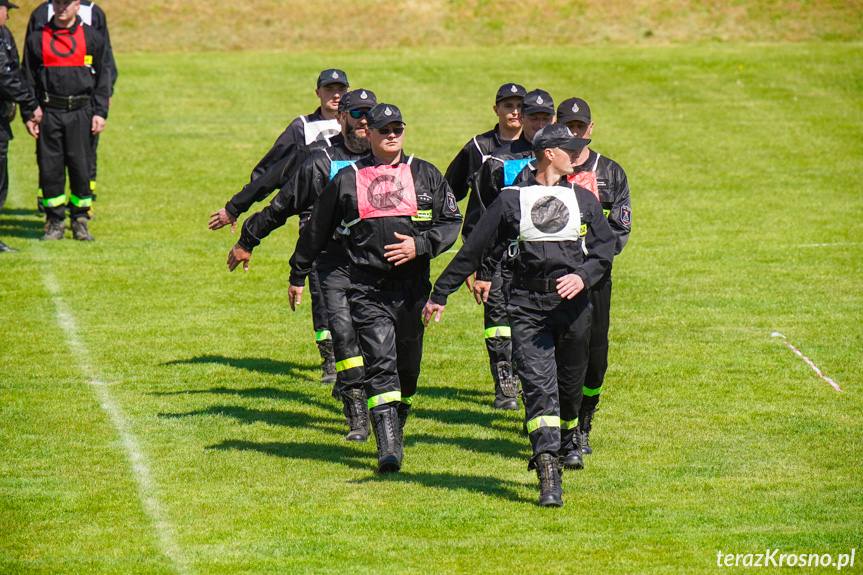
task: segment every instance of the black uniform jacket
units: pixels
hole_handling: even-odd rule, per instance
[[[264,200],[274,191],[286,185],[302,163],[316,151],[343,142],[343,136],[340,134],[306,145],[303,119],[298,116],[277,139],[273,146],[254,168],[251,174],[249,183],[229,200],[225,207],[226,211],[235,217],[249,210],[253,204]],[[323,120],[320,107],[314,113],[304,117],[309,123]]]
[[[12,131],[7,117],[12,108],[12,104],[20,104],[22,115],[25,121],[29,120],[38,105],[33,94],[26,85],[19,64],[19,57],[15,41],[10,31],[4,25],[0,30],[0,141],[7,141],[13,139]]]
[[[68,31],[76,39],[81,29],[85,46],[80,46],[76,40],[72,43],[75,47],[75,51],[67,53],[60,47],[48,54],[43,54],[43,37],[51,30],[66,34],[68,29],[59,29],[50,22],[40,29],[29,34],[26,41],[22,65],[27,83],[40,102],[44,100],[46,93],[62,96],[90,96],[94,114],[107,119],[110,93],[110,77],[104,66],[104,41],[102,35],[95,29],[82,23],[80,16]],[[65,65],[67,61],[83,61],[81,65]]]
[[[540,185],[532,175],[527,180],[503,189],[499,197],[488,208],[467,240],[436,282],[430,300],[444,306],[448,296],[456,291],[470,274],[481,266],[494,268],[483,264],[484,260],[498,261],[510,244],[517,241],[518,251],[508,261],[514,278],[537,279],[556,279],[571,273],[577,274],[584,282],[586,290],[601,279],[613,260],[615,237],[604,215],[600,204],[592,193],[582,188],[561,181],[560,185],[572,189],[579,208],[582,234],[578,240],[548,241],[520,241],[521,189]],[[509,298],[509,303],[534,309],[551,309],[562,301],[558,293],[543,294],[532,292],[513,286]]]
[[[462,221],[453,193],[440,172],[431,163],[415,158],[409,164],[416,192],[418,216],[397,216],[360,219],[357,196],[357,171],[349,167],[342,170],[327,184],[313,208],[311,217],[301,234],[290,262],[291,269],[290,285],[302,286],[313,262],[339,227],[349,226],[342,234],[343,244],[356,271],[380,278],[397,280],[412,277],[428,277],[430,260],[450,248],[456,241]],[[394,233],[413,236],[416,248],[416,258],[398,266],[386,261],[384,245],[400,243]],[[383,163],[370,155],[356,163],[357,170]],[[399,164],[407,163],[409,159],[402,154]]]
[[[78,14],[86,24],[94,28],[103,36],[105,43],[104,66],[109,73],[111,80],[111,95],[113,93],[118,74],[111,45],[107,21],[104,11],[94,3],[89,0],[81,0]],[[34,31],[41,30],[49,20],[49,2],[43,2],[31,13],[26,32],[27,37]]]
[[[457,201],[461,201],[467,196],[470,189],[474,190],[469,199],[464,218],[462,233],[463,238],[467,237],[485,208],[475,187],[475,178],[483,164],[490,155],[504,145],[500,138],[499,131],[499,123],[493,129],[472,138],[462,149],[451,162],[445,173],[445,178],[452,189]]]
[[[304,162],[289,181],[263,210],[249,217],[243,224],[241,236],[238,243],[245,249],[250,251],[274,230],[284,225],[289,217],[303,213],[312,207],[331,178],[331,170],[335,161],[338,167],[340,162],[356,162],[370,153],[355,153],[348,149],[343,142],[315,153]],[[333,240],[327,248],[328,253],[334,250],[341,251],[341,243]]]
[[[514,160],[529,160],[535,158],[531,143],[522,134],[520,138],[503,146],[495,151],[482,166],[476,176],[476,185],[474,189],[478,189],[483,206],[490,206],[500,193],[503,188],[514,183],[516,178],[506,182],[505,173],[505,163]],[[513,175],[517,175],[525,165],[521,166]]]

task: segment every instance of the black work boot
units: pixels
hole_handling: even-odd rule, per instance
[[[495,385],[495,399],[493,405],[495,409],[508,410],[517,410],[519,407],[517,399],[519,390],[517,381],[512,373],[512,365],[508,362],[499,362],[495,364],[491,364],[491,369]]]
[[[82,218],[72,219],[71,226],[73,234],[73,239],[81,241],[94,241],[95,238],[92,236],[88,230],[88,219],[84,217],[80,217]]]
[[[597,410],[596,405],[599,401],[586,401],[594,398],[584,398],[579,416],[578,426],[579,442],[582,454],[589,455],[594,452],[589,444],[589,435],[592,428],[592,420]]]
[[[562,466],[567,469],[573,469],[580,470],[584,468],[580,440],[580,434],[578,428],[574,429],[569,429],[562,433],[561,441],[562,447],[561,452],[563,456],[561,460]]]
[[[6,252],[10,253],[19,252],[19,250],[11,247],[5,244],[4,242],[0,241],[0,252]]]
[[[51,241],[64,239],[65,233],[65,225],[64,221],[57,221],[47,220],[44,230],[44,234],[41,238],[42,241]]]
[[[332,340],[326,339],[317,342],[322,362],[321,366],[322,372],[321,382],[325,384],[331,384],[336,382],[337,372],[333,345]]]
[[[356,442],[363,442],[367,441],[370,431],[369,414],[366,395],[363,389],[343,389],[340,394],[343,405],[343,412],[346,418],[349,430],[346,436],[346,440]]]
[[[398,472],[401,467],[403,453],[401,435],[399,427],[397,407],[388,404],[387,406],[378,406],[370,411],[372,425],[377,444],[378,456],[378,472],[382,474]]]
[[[555,457],[547,453],[541,454],[536,462],[536,469],[539,482],[540,496],[538,501],[538,505],[544,507],[562,507],[563,503],[562,496],[563,492],[562,485],[562,472],[560,461]]]

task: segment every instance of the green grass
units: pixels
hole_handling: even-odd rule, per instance
[[[552,49],[498,49],[291,54],[119,55],[122,75],[101,148],[95,243],[40,243],[41,224],[33,207],[36,182],[33,145],[18,123],[11,149],[11,193],[0,223],[0,238],[22,251],[0,257],[3,326],[0,350],[0,573],[516,573],[707,573],[716,570],[716,553],[847,553],[861,544],[863,496],[860,474],[863,406],[860,399],[863,304],[863,52],[859,43]],[[347,445],[339,408],[320,383],[307,301],[297,314],[287,311],[287,264],[297,233],[293,221],[255,250],[249,273],[226,273],[225,258],[237,236],[206,230],[207,217],[241,187],[252,167],[291,118],[314,109],[313,82],[320,68],[346,68],[353,83],[402,108],[408,127],[405,148],[443,168],[469,137],[492,124],[491,101],[498,84],[512,80],[549,90],[557,101],[578,94],[590,103],[596,120],[594,147],[625,166],[632,190],[635,232],[615,266],[611,361],[586,470],[565,474],[565,508],[540,510],[519,414],[493,411],[479,311],[464,292],[452,297],[442,323],[427,331],[419,398],[408,428],[404,472],[391,477],[376,477],[374,444]],[[836,393],[769,333],[781,332],[846,390]],[[141,488],[141,461],[129,461],[130,437],[150,475]],[[76,341],[68,340],[63,318],[74,320]],[[451,255],[434,262],[435,277]]]

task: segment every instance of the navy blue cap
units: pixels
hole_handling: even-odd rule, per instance
[[[383,127],[392,122],[398,122],[403,123],[402,115],[399,109],[395,106],[390,104],[380,103],[371,109],[367,115],[367,120],[369,128],[374,129],[378,129]]]
[[[328,69],[321,72],[316,83],[318,88],[328,84],[337,83],[343,84],[346,86],[350,86],[345,72],[338,69]]]
[[[568,150],[578,150],[587,146],[591,140],[574,137],[568,128],[563,124],[558,123],[545,126],[536,133],[532,141],[532,149],[536,152],[546,149],[555,148],[560,148]]]
[[[553,99],[549,93],[543,90],[535,89],[524,96],[522,107],[522,114],[525,115],[541,112],[549,113],[553,115],[555,111]]]
[[[509,83],[501,86],[498,90],[496,95],[495,104],[499,103],[501,100],[512,97],[525,98],[526,90],[523,86],[513,83]]]

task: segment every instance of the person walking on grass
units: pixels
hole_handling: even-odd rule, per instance
[[[472,138],[453,159],[446,171],[445,176],[453,191],[457,200],[461,201],[472,189],[465,214],[461,237],[466,240],[485,208],[476,187],[476,176],[483,164],[496,150],[519,139],[522,133],[522,121],[521,108],[525,93],[525,88],[512,82],[499,87],[493,109],[498,118],[498,122],[493,129]],[[498,268],[492,279],[492,290],[488,301],[484,302],[484,337],[494,384],[494,396],[493,406],[497,409],[518,409],[518,386],[512,366],[512,350],[509,323],[507,319],[501,288],[504,280]],[[472,290],[474,276],[468,277],[468,289]]]
[[[209,229],[214,230],[230,225],[233,233],[239,215],[249,210],[254,203],[262,201],[289,180],[304,160],[316,150],[342,142],[341,127],[337,119],[339,101],[349,88],[349,81],[344,71],[337,69],[326,69],[319,74],[315,93],[320,102],[319,107],[311,114],[294,119],[277,139],[273,146],[258,163],[252,171],[249,183],[219,210],[210,214]],[[322,383],[336,383],[337,377],[332,335],[328,328],[329,321],[317,273],[314,268],[310,275],[310,289],[312,296],[312,316],[315,339],[322,361]],[[304,226],[309,214],[305,212],[300,218],[300,230]]]
[[[580,455],[575,432],[588,356],[590,325],[590,305],[587,292],[605,273],[612,261],[615,238],[599,203],[591,192],[567,182],[576,150],[583,148],[590,141],[574,137],[565,126],[556,124],[545,127],[532,136],[532,148],[536,155],[536,173],[516,185],[505,187],[482,216],[470,236],[435,283],[434,289],[422,312],[423,322],[440,321],[447,299],[483,261],[497,261],[508,251],[513,278],[507,289],[507,310],[511,323],[517,370],[524,390],[525,424],[533,450],[527,469],[536,470],[540,489],[539,506],[562,506],[562,472],[572,453]],[[475,291],[478,299],[487,298],[489,285]]]
[[[403,153],[406,129],[401,112],[395,105],[380,103],[368,113],[371,155],[340,171],[324,188],[314,207],[310,220],[301,233],[291,260],[289,299],[292,309],[300,302],[305,280],[315,260],[338,230],[350,261],[350,281],[347,296],[364,363],[363,381],[378,451],[378,473],[398,472],[402,467],[404,430],[417,388],[422,352],[424,326],[420,314],[430,290],[430,260],[449,249],[457,239],[462,220],[454,195],[442,175],[431,163]]]

